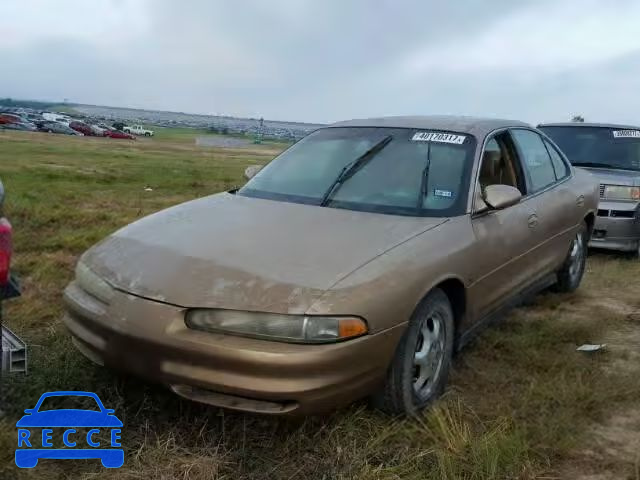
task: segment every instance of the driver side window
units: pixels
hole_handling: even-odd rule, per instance
[[[517,159],[511,138],[507,132],[502,132],[491,137],[486,143],[482,156],[478,179],[478,183],[476,186],[476,194],[474,210],[479,211],[484,209],[483,193],[485,188],[490,185],[507,185],[517,188],[524,196],[525,192],[525,183]]]

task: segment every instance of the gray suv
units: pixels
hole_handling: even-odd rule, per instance
[[[636,253],[640,257],[640,127],[622,125],[572,122],[564,123],[545,124],[537,126],[557,143],[574,166],[583,168],[591,172],[600,181],[599,194],[600,198],[597,215],[590,246]]]

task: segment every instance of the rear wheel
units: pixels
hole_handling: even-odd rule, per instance
[[[407,329],[398,346],[388,372],[386,381],[382,390],[374,395],[373,402],[375,406],[388,413],[396,415],[401,414],[414,415],[442,394],[447,380],[453,349],[454,325],[454,315],[448,298],[442,290],[436,288],[423,300],[412,316]]]
[[[586,265],[588,232],[587,225],[583,223],[581,228],[576,234],[572,242],[566,259],[563,265],[557,274],[558,278],[557,282],[554,287],[554,290],[561,293],[567,293],[575,291],[579,286],[583,277]]]

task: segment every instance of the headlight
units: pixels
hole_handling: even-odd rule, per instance
[[[605,185],[604,193],[603,198],[610,200],[640,200],[640,187],[634,186],[627,186]]]
[[[326,343],[339,341],[360,336],[367,333],[367,326],[364,320],[356,317],[301,316],[237,311],[233,310],[193,309],[186,312],[185,323],[189,328],[213,332],[233,334],[269,340],[298,343]]]
[[[113,288],[105,281],[90,269],[87,265],[81,261],[77,264],[75,273],[77,282],[80,287],[87,292],[105,303],[110,303],[113,297]]]

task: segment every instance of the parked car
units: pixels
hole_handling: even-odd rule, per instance
[[[149,137],[154,135],[154,132],[152,130],[148,130],[144,128],[140,125],[136,125],[132,126],[124,126],[122,130],[127,133],[134,134],[140,136],[145,136]]]
[[[8,113],[0,113],[0,125],[4,124],[19,123],[23,122],[23,119],[17,115],[12,114]]]
[[[445,387],[452,354],[509,304],[548,286],[567,293],[579,287],[585,269],[586,249],[598,202],[597,184],[590,174],[573,168],[553,142],[524,122],[438,116],[434,117],[400,117],[347,121],[316,130],[273,160],[240,189],[190,201],[132,223],[91,248],[78,262],[75,279],[65,290],[66,324],[79,350],[94,361],[168,384],[175,393],[193,400],[232,409],[273,414],[318,412],[372,394],[375,404],[387,412],[413,414],[433,401]]]
[[[37,131],[37,127],[33,124],[28,122],[20,121],[22,122],[17,122],[0,124],[0,129],[8,130],[31,131]]]
[[[574,166],[582,168],[592,173],[600,183],[599,193],[600,203],[590,246],[621,251],[632,252],[640,258],[640,127],[622,125],[572,122],[540,125],[539,128],[552,138],[562,149]]]
[[[39,131],[50,133],[73,135],[82,136],[83,134],[75,130],[64,124],[59,122],[49,121],[45,121],[41,122],[38,122],[37,126]]]
[[[89,128],[90,128],[94,136],[102,137],[106,136],[106,130],[94,124],[89,124]]]
[[[75,121],[73,121],[69,123],[69,127],[76,131],[81,133],[86,136],[95,136],[94,130],[91,127],[91,126],[83,122]]]
[[[42,116],[45,120],[50,121],[60,122],[67,123],[73,121],[68,115],[55,113],[51,112],[45,112],[41,114],[43,115]]]
[[[105,136],[107,136],[111,138],[120,139],[129,139],[134,140],[137,138],[133,135],[129,134],[122,131],[112,129],[108,129],[110,130],[107,130]]]

